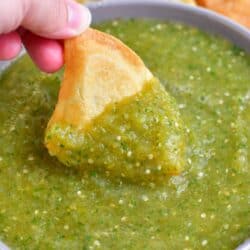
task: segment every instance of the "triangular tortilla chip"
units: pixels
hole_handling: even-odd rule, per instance
[[[167,175],[178,174],[183,169],[185,144],[184,127],[174,100],[168,94],[163,87],[147,68],[138,55],[120,41],[110,35],[90,29],[79,37],[68,40],[65,45],[65,73],[56,107],[48,125],[45,138],[45,143],[51,155],[55,155],[60,161],[69,166],[76,166],[86,169],[96,170],[112,177],[123,177],[135,181],[165,179]]]

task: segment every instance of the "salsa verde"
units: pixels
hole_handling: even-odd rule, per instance
[[[60,83],[61,73],[50,75],[39,72],[25,55],[3,73],[0,82],[0,239],[14,249],[174,249],[233,249],[250,235],[250,151],[249,147],[250,133],[250,56],[229,42],[223,39],[180,24],[143,20],[117,20],[99,25],[98,28],[117,36],[138,53],[150,69],[160,80],[166,89],[176,100],[186,127],[187,139],[187,162],[185,170],[181,175],[169,178],[161,186],[152,182],[138,183],[130,183],[118,178],[114,180],[103,176],[95,171],[83,171],[65,166],[49,155],[43,143],[45,129],[55,104]]]

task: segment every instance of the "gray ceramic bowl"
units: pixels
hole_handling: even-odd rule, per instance
[[[93,17],[93,22],[98,22],[118,18],[142,17],[166,20],[170,20],[180,22],[194,26],[208,32],[220,35],[230,40],[235,44],[249,52],[250,52],[250,30],[232,21],[231,20],[213,12],[200,8],[182,4],[168,3],[164,0],[115,0],[113,1],[106,1],[97,3],[89,4],[89,8],[91,9]],[[250,241],[248,240],[236,249],[238,250],[250,250]],[[0,63],[0,71],[7,67],[9,63]],[[6,246],[0,242],[0,250],[9,250]]]

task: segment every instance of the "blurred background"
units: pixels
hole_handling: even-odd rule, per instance
[[[194,4],[195,2],[195,0],[166,0],[164,1],[173,2],[181,2],[190,3]],[[84,3],[85,2],[89,2],[98,1],[98,0],[76,0],[79,2]],[[116,0],[118,1],[120,0]],[[130,0],[132,1],[134,0]],[[100,1],[102,0],[99,0]]]

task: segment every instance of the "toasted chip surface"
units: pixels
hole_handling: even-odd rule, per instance
[[[131,96],[139,92],[142,88],[145,82],[149,81],[153,77],[151,73],[145,66],[142,60],[129,48],[120,41],[112,36],[93,29],[89,29],[78,37],[66,41],[65,46],[65,71],[57,105],[54,113],[49,124],[57,121],[69,123],[79,128],[83,128],[94,118],[100,114],[108,104],[120,101],[125,97]]]

